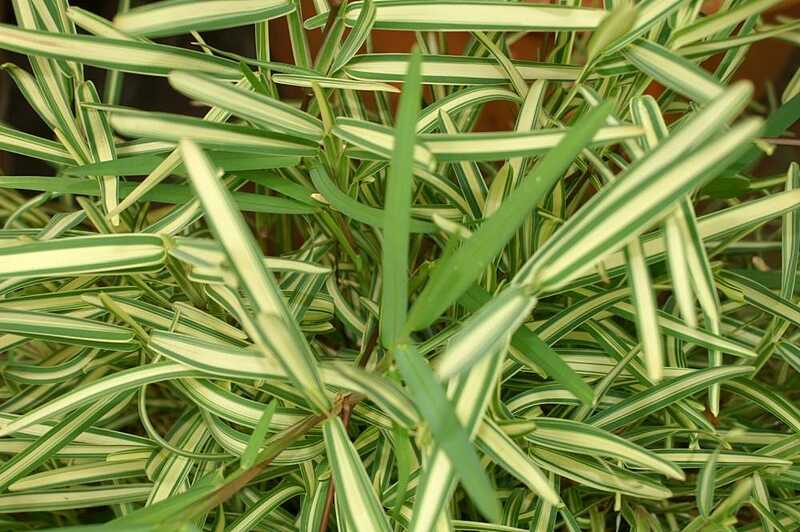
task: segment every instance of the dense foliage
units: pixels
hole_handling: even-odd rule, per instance
[[[800,167],[789,163],[776,175],[756,177],[755,164],[796,142],[786,132],[800,115],[800,75],[769,101],[754,101],[752,82],[733,81],[753,42],[776,38],[800,44],[800,21],[761,17],[777,0],[725,0],[716,12],[701,11],[701,0],[605,0],[601,9],[568,0],[552,5],[492,0],[366,0],[341,4],[317,0],[305,19],[296,0],[165,0],[132,7],[124,0],[113,22],[59,0],[13,0],[17,26],[0,24],[0,48],[27,55],[30,64],[2,67],[38,117],[53,130],[49,139],[0,125],[0,148],[51,164],[52,176],[0,176],[0,349],[3,355],[0,419],[0,530],[93,525],[99,530],[364,531],[793,530],[800,527],[800,330],[800,307],[795,289],[800,238]],[[136,75],[167,76],[171,89],[209,108],[204,117],[145,111],[118,105],[127,80]],[[199,32],[233,27],[254,36],[255,58],[209,47]],[[373,54],[374,30],[415,31],[417,44],[408,54]],[[516,122],[510,131],[478,132],[478,118],[488,103],[514,109]],[[295,64],[271,61],[269,19],[286,20]],[[546,36],[540,62],[513,59],[512,45],[533,31]],[[84,65],[108,71],[102,91],[86,80]],[[164,45],[157,39],[192,33],[195,48]],[[455,48],[448,32],[466,32],[467,46]],[[322,47],[312,54],[307,35],[322,32]]]

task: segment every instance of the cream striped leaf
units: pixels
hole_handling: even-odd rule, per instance
[[[127,351],[135,350],[139,346],[135,343],[133,332],[126,328],[98,321],[78,318],[43,312],[0,309],[0,331],[30,338],[36,338],[69,344]]]
[[[154,154],[143,154],[120,158],[114,161],[77,166],[65,169],[65,174],[73,176],[88,176],[100,174],[109,174],[118,176],[147,175],[165,160],[165,156]],[[245,155],[239,152],[229,152],[221,151],[215,152],[210,156],[213,162],[228,172],[262,170],[295,166],[299,163],[299,157]],[[176,175],[185,175],[185,170],[180,164],[175,170]],[[171,143],[166,143],[169,150],[173,147]]]
[[[321,383],[312,351],[298,325],[291,316],[277,286],[272,273],[264,267],[263,260],[243,219],[231,199],[229,192],[222,186],[216,169],[197,145],[184,139],[181,143],[181,153],[195,189],[210,225],[225,251],[227,257],[257,314],[255,330],[258,334],[255,339],[259,345],[274,352],[284,370],[317,409],[325,412],[330,404]]]
[[[281,73],[272,76],[272,80],[277,84],[301,87],[312,88],[315,83],[323,88],[337,89],[355,91],[365,91],[386,92],[397,93],[401,91],[392,85],[375,81],[341,78],[336,78],[316,75],[304,74]]]
[[[610,55],[624,48],[654,26],[676,11],[683,4],[682,0],[644,0],[636,4],[636,15],[634,23],[631,29],[616,39],[605,48],[605,54]]]
[[[164,113],[155,113],[124,110],[119,110],[111,114],[111,124],[118,132],[129,136],[174,141],[189,139],[206,147],[273,155],[313,155],[317,150],[316,143],[299,138],[248,127],[218,123],[200,119]],[[188,171],[189,164],[185,163]]]
[[[556,519],[558,515],[558,508],[540,498],[535,500],[529,530],[536,532],[546,532],[554,529],[556,525]],[[551,475],[552,483],[555,490],[560,489],[560,479]],[[571,529],[574,523],[568,522],[568,529]],[[570,512],[564,505],[563,509],[564,513]]]
[[[41,384],[60,383],[69,378],[79,376],[84,369],[94,360],[96,351],[91,351],[83,353],[79,351],[78,354],[68,361],[64,363],[56,365],[43,367],[39,365],[30,365],[11,362],[5,371],[6,378],[16,382],[28,384]],[[79,349],[79,347],[72,346],[71,349]]]
[[[417,121],[417,133],[429,133],[439,122],[440,113],[444,112],[450,115],[455,115],[459,111],[476,107],[490,101],[503,101],[520,102],[520,98],[517,94],[502,87],[471,87],[456,91],[446,97],[438,99],[430,105],[426,106],[421,112]]]
[[[82,432],[100,418],[117,402],[123,399],[119,395],[101,400],[67,416],[54,426],[45,434],[38,438],[35,445],[31,445],[2,464],[0,468],[0,491],[7,491],[9,486],[50,458],[52,454],[56,453],[59,449],[72,442],[76,435]]]
[[[156,472],[152,466],[156,459],[151,459],[146,469],[148,476],[154,479],[154,485],[144,506],[151,506],[160,501],[169,500],[172,496],[177,495],[185,489],[184,483],[188,482],[188,476],[194,465],[194,459],[167,451],[167,455]],[[211,435],[203,419],[199,413],[195,413],[180,429],[186,428],[185,432],[175,433],[177,437],[170,440],[170,444],[176,448],[188,453],[197,453],[205,444]]]
[[[607,6],[611,8],[595,31],[593,32],[586,45],[586,59],[587,69],[596,62],[599,57],[606,53],[606,50],[611,43],[622,38],[632,30],[638,14],[636,8],[633,4],[625,2],[621,2]]]
[[[206,75],[189,72],[170,72],[169,82],[172,87],[191,98],[198,100],[250,121],[268,130],[277,131],[290,136],[299,136],[316,141],[322,140],[322,124],[320,120],[289,105],[273,98],[247,90],[240,86],[227,83]]]
[[[422,80],[423,84],[448,85],[502,85],[507,83],[507,77],[504,70],[492,58],[434,55],[424,55],[422,63]],[[386,54],[368,54],[356,55],[343,69],[345,74],[357,80],[365,80],[389,82],[402,80],[407,67],[408,54]],[[566,65],[516,60],[511,62],[525,81],[543,79],[565,81],[575,81],[579,76],[581,71],[579,67]]]
[[[723,337],[716,333],[700,328],[693,328],[685,324],[680,320],[663,311],[658,310],[656,317],[659,327],[664,333],[710,349],[720,351],[743,358],[755,358],[756,354],[749,346],[740,342]],[[635,319],[635,310],[633,306],[623,302],[614,304],[613,312],[631,321]]]
[[[178,388],[190,398],[199,407],[212,414],[246,427],[254,428],[258,423],[267,405],[235,394],[209,381],[201,379],[185,378],[178,383]],[[305,411],[296,408],[280,407],[273,416],[271,426],[279,430],[283,430],[294,424],[301,422]],[[246,437],[241,450],[246,447],[247,439]]]
[[[11,484],[8,489],[12,492],[58,488],[66,486],[85,484],[96,482],[113,481],[144,476],[145,458],[136,460],[117,460],[106,462],[94,462],[58,468],[27,476]]]
[[[323,379],[329,384],[364,394],[397,423],[404,427],[410,428],[419,423],[420,418],[413,404],[392,381],[375,374],[351,365],[342,363],[333,363],[322,367]]]
[[[605,14],[603,10],[552,5],[518,4],[495,1],[467,2],[462,1],[390,0],[376,3],[375,29],[434,31],[567,31],[590,29],[596,28]],[[344,15],[345,23],[351,27],[355,25],[364,7],[364,2],[356,2],[349,5]],[[310,26],[316,25],[311,21]]]
[[[640,466],[659,473],[673,479],[682,480],[686,478],[678,465],[668,458],[636,445],[621,437],[588,424],[566,419],[546,418],[536,418],[536,429],[526,435],[525,439],[537,446],[550,448],[556,450],[592,456],[602,455]]]
[[[792,300],[795,290],[797,265],[800,252],[800,215],[794,211],[790,211],[783,216],[781,237],[782,255],[781,271],[782,275],[780,296],[787,300]],[[789,192],[800,188],[800,165],[794,161],[788,169],[786,183],[786,191]]]
[[[150,364],[122,371],[72,389],[69,393],[62,395],[43,405],[31,410],[25,414],[9,422],[5,423],[0,431],[0,436],[5,436],[13,434],[41,421],[52,418],[109,395],[136,388],[144,384],[184,377],[203,376],[203,372],[178,364],[169,362]]]
[[[696,498],[698,509],[703,516],[708,516],[711,514],[714,504],[716,485],[716,463],[720,452],[718,448],[717,450],[707,456],[698,475]]]
[[[720,271],[717,276],[723,284],[733,289],[735,293],[741,294],[746,302],[765,312],[774,316],[791,322],[800,326],[800,306],[799,306],[775,293],[763,285],[744,276],[730,271]]]
[[[106,114],[87,106],[81,106],[81,115],[94,162],[99,163],[116,159],[116,153],[113,135]],[[111,175],[103,175],[98,178],[103,206],[106,213],[113,212],[118,203],[119,185],[117,176]],[[80,85],[78,93],[81,102],[92,104],[100,103],[100,99],[92,82],[88,81]],[[112,225],[119,225],[120,221],[119,216],[111,216]]]
[[[352,144],[361,149],[377,154],[383,159],[389,160],[394,147],[394,136],[392,130],[385,126],[361,120],[342,117],[337,117],[332,133],[343,140]],[[414,149],[414,162],[420,169],[433,170],[436,162],[432,154],[424,144],[418,143]]]
[[[560,382],[584,402],[588,404],[592,402],[592,390],[561,358],[547,343],[556,341],[554,336],[545,337],[546,342],[536,333],[530,330],[526,325],[518,329],[511,338],[511,343],[510,355],[518,362],[530,366],[531,360],[536,366],[536,371],[544,370],[548,376]],[[458,302],[470,311],[480,308],[490,298],[489,294],[473,286]]]
[[[545,80],[539,80],[532,83],[525,96],[516,121],[514,130],[521,133],[528,132],[538,129],[542,120],[542,107],[547,84]],[[509,164],[512,174],[512,181],[515,183],[524,177],[523,173],[525,160],[525,157],[516,157],[509,160]]]
[[[323,430],[327,454],[333,473],[334,482],[339,488],[339,494],[348,494],[337,498],[341,503],[339,507],[345,511],[345,521],[352,526],[378,532],[390,532],[390,528],[380,503],[359,456],[348,436],[339,416],[333,416],[323,424]]]
[[[587,289],[586,295],[590,296],[579,301],[534,327],[536,334],[541,337],[543,341],[552,344],[564,338],[571,332],[601,312],[616,304],[622,299],[629,295],[627,289],[624,288],[590,295]]]
[[[229,528],[225,528],[230,532],[246,532],[251,530],[257,525],[268,515],[277,509],[287,501],[306,492],[302,485],[282,485],[277,488],[268,492],[235,521],[231,523]]]
[[[275,466],[288,465],[299,465],[305,462],[322,458],[325,451],[324,441],[318,437],[313,436],[296,440],[273,458],[272,462]],[[250,434],[243,433],[212,417],[206,416],[209,421],[209,429],[215,441],[228,453],[236,457],[240,456],[245,452]],[[278,435],[269,438],[267,445],[271,444]]]
[[[470,211],[473,218],[478,219],[482,218],[482,211],[486,201],[485,197],[488,191],[487,187],[479,168],[472,161],[459,161],[453,166],[462,194],[469,205]],[[455,134],[459,132],[457,126],[448,113],[444,110],[439,110],[440,114],[439,118],[444,130],[447,134]]]
[[[755,20],[751,17],[737,35],[726,38],[720,37],[727,32],[721,32],[719,38],[714,38],[682,47],[676,51],[686,58],[704,58],[725,51],[735,52],[733,56],[737,58],[737,62],[726,61],[721,65],[726,67],[722,75],[718,74],[719,79],[725,80],[729,78],[729,73],[733,72],[739,65],[737,63],[748,50],[750,45],[765,39],[773,37],[778,37],[788,41],[793,32],[799,28],[797,21],[790,21],[784,24],[769,26],[763,25],[757,31],[753,29]],[[718,66],[717,72],[722,71]]]
[[[710,136],[720,122],[732,118],[746,104],[751,90],[747,83],[732,86],[723,96],[715,100],[650,153],[632,165],[612,183],[605,187],[596,195],[533,256],[518,274],[519,282],[534,282],[541,290],[550,290],[562,286],[594,265],[668,212],[672,206],[688,192],[723,169],[722,163],[751,139],[762,126],[759,120],[749,119],[693,152],[676,165],[675,154],[689,152],[699,140]],[[638,200],[627,209],[617,209],[613,206],[628,202],[633,193]]]
[[[719,334],[721,310],[716,286],[704,245],[698,234],[695,213],[689,201],[685,199],[673,215],[676,222],[683,241],[686,245],[686,259],[693,286],[704,314],[706,326],[713,334]],[[717,415],[719,411],[719,404],[720,388],[715,385],[710,389],[709,398],[709,406],[713,414]],[[722,362],[722,355],[717,349],[711,349],[708,354],[709,366],[720,366]]]
[[[788,364],[796,371],[800,373],[800,347],[786,341],[781,341],[777,347],[777,352],[784,360]]]
[[[345,153],[356,158],[365,159],[390,160],[395,144],[394,133],[391,128],[374,123],[361,120],[338,117],[331,133],[358,148],[354,150],[349,150]],[[468,206],[466,201],[455,187],[446,179],[433,172],[436,163],[434,157],[424,145],[418,142],[415,146],[414,153],[414,174],[439,191],[464,211],[468,211]]]
[[[514,286],[503,291],[484,305],[464,322],[443,353],[435,362],[435,371],[442,379],[446,380],[472,367],[481,357],[489,355],[495,351],[498,345],[508,344],[513,333],[529,316],[536,303],[536,299],[532,297],[522,287]]]
[[[173,234],[184,228],[190,222],[196,220],[202,215],[189,185],[159,184],[153,187],[148,186],[140,189],[141,183],[121,182],[119,188],[122,194],[129,193],[120,205],[125,205],[129,197],[133,198],[135,193],[135,200],[148,201],[177,205],[176,209],[136,235],[147,234]],[[100,196],[100,188],[96,180],[39,176],[0,176],[0,188],[16,188],[22,190],[33,190],[77,195]],[[236,191],[231,194],[240,210],[250,212],[294,214],[312,214],[316,208],[307,202],[299,202],[288,198]],[[226,177],[225,182],[235,187],[243,186],[242,179]],[[112,215],[123,210],[118,205]]]
[[[30,61],[37,79],[42,89],[42,93],[54,115],[56,122],[53,133],[77,162],[87,162],[89,155],[83,132],[74,115],[72,88],[67,85],[65,77],[82,80],[83,74],[73,61],[50,60],[43,57],[32,57]],[[54,13],[47,7],[53,5],[34,0],[14,3],[18,24],[26,29],[35,30],[46,30],[46,32],[32,32],[40,37],[36,40],[40,42],[48,36],[56,36],[73,37],[65,32],[65,28],[54,20]],[[0,49],[4,40],[0,37]],[[0,28],[1,33],[6,28]]]
[[[33,512],[52,512],[72,509],[96,507],[107,507],[108,505],[138,502],[146,500],[152,488],[152,484],[125,484],[117,486],[105,486],[59,489],[40,492],[26,492],[0,495],[0,513]]]
[[[510,84],[518,95],[522,97],[527,94],[528,90],[527,84],[504,51],[496,44],[492,38],[482,31],[473,31],[474,38],[482,45],[504,70]]]
[[[74,164],[74,160],[61,143],[53,141],[25,133],[0,124],[0,148],[7,151],[63,165],[70,165]]]
[[[25,70],[11,63],[4,63],[0,68],[11,76],[19,90],[26,100],[47,125],[52,128],[56,127],[56,118],[52,111],[35,78]]]
[[[142,74],[166,76],[171,70],[184,70],[202,72],[229,79],[239,79],[239,71],[235,63],[202,53],[165,45],[151,43],[81,35],[71,35],[21,29],[0,23],[0,48],[26,54],[61,59],[65,59],[109,69]]]
[[[500,160],[543,153],[555,147],[568,133],[563,129],[552,129],[529,132],[491,132],[442,134],[432,133],[420,135],[420,139],[438,161],[479,161]],[[592,138],[590,146],[602,146],[641,136],[642,132],[638,126],[623,125],[600,128]]]
[[[179,237],[173,241],[174,246],[169,249],[169,254],[197,268],[216,268],[223,269],[227,267],[225,263],[227,259],[222,248],[212,240],[195,238]],[[303,260],[299,260],[277,257],[264,257],[264,265],[272,271],[293,272],[311,275],[325,275],[331,273],[331,268]]]
[[[675,48],[680,48],[687,45],[732,27],[747,18],[760,13],[780,2],[780,0],[750,0],[742,3],[731,9],[721,10],[713,15],[701,18],[690,24],[674,32],[670,40],[670,45]]]
[[[174,145],[170,145],[167,149],[171,151],[147,176],[136,188],[121,201],[117,209],[120,212],[134,204],[137,201],[150,189],[168,177],[172,172],[176,170],[181,162],[180,152]],[[230,114],[223,110],[215,108],[211,108],[202,119],[214,122],[225,122],[230,118]],[[194,212],[198,211],[199,204],[195,202],[192,207],[188,208],[184,216],[191,219]],[[251,87],[246,79],[240,79],[236,85],[245,88]],[[121,156],[121,150],[117,151]]]
[[[659,330],[657,316],[657,306],[647,265],[641,243],[638,238],[633,238],[625,249],[630,279],[631,295],[636,311],[634,315],[638,334],[641,339],[642,353],[649,378],[656,383],[663,377],[664,359],[661,336]]]
[[[77,26],[85,30],[92,35],[114,39],[129,40],[138,40],[143,41],[143,38],[134,36],[127,33],[114,26],[112,22],[94,13],[77,7],[71,6],[66,9],[66,17]]]
[[[167,310],[144,301],[132,299],[111,293],[106,293],[117,307],[144,326],[160,329],[170,329],[176,332],[212,342],[224,342],[238,345],[247,338],[241,331],[216,318],[211,317],[213,321],[200,322],[196,319],[192,319],[192,315],[203,312],[196,309],[186,310],[186,305],[179,302],[175,303],[174,310]],[[95,295],[89,294],[82,297],[86,303],[101,308],[105,306],[102,300]]]
[[[585,459],[556,452],[542,448],[535,448],[532,456],[535,462],[541,467],[564,477],[569,478],[581,484],[604,491],[615,492],[641,498],[659,500],[668,498],[673,494],[670,490],[646,476],[629,472],[605,462],[590,461]]]
[[[114,25],[121,30],[130,34],[151,37],[162,37],[197,31],[206,31],[241,26],[283,16],[295,10],[294,4],[289,0],[163,0],[128,10],[114,18]]]
[[[709,74],[686,59],[655,43],[648,41],[639,41],[635,44],[630,45],[623,50],[625,57],[640,70],[667,87],[701,103],[708,103],[721,96],[725,88]]]
[[[794,190],[790,192],[775,193],[760,199],[744,202],[698,218],[697,229],[699,238],[704,241],[711,241],[748,228],[754,228],[766,222],[794,209],[800,200],[800,191]],[[658,231],[642,237],[644,250],[648,258],[648,263],[664,260],[665,249],[662,232]],[[619,275],[625,268],[624,250],[620,250],[607,257],[603,262],[606,269],[606,274],[610,276]],[[570,284],[580,285],[594,282],[600,277],[595,273],[587,272]]]
[[[608,430],[615,429],[647,416],[718,382],[724,382],[751,373],[754,368],[747,366],[728,366],[695,371],[682,377],[663,381],[661,384],[634,395],[609,408],[603,410],[588,420],[589,424]]]
[[[376,20],[376,15],[377,11],[376,4],[373,0],[363,0],[357,9],[358,13],[356,21],[350,24],[353,29],[348,35],[341,47],[330,69],[330,72],[336,72],[346,65],[357,52],[368,38]],[[348,12],[346,11],[343,18],[346,24],[348,20]]]
[[[788,467],[792,464],[790,460],[750,453],[727,451],[718,451],[671,449],[656,450],[657,455],[667,460],[671,461],[684,468],[700,468],[705,466],[715,453],[717,455],[715,461],[717,467]]]
[[[795,404],[787,399],[783,396],[753,381],[741,379],[724,382],[724,386],[735,393],[749,400],[754,404],[759,406],[765,411],[770,413],[779,419],[794,431],[800,431],[800,408]]]
[[[19,276],[32,277],[48,277],[160,269],[165,257],[163,241],[160,236],[136,234],[119,234],[64,238],[20,244],[8,247],[0,247],[0,278]]]
[[[697,327],[697,318],[694,305],[694,294],[692,290],[688,255],[693,251],[684,240],[681,226],[686,220],[682,220],[683,212],[679,206],[665,222],[664,233],[665,245],[668,250],[667,257],[674,287],[674,291],[678,306],[685,321],[691,327]],[[669,133],[657,103],[650,95],[631,100],[630,111],[635,123],[642,125],[645,130],[644,143],[650,149],[654,148],[657,144],[669,135]]]
[[[115,445],[98,445],[77,443],[73,443],[63,447],[53,455],[57,459],[105,460],[117,453],[138,453],[137,457],[142,458],[146,458],[152,451],[151,449],[141,450],[141,447],[129,446],[128,447]],[[16,454],[24,451],[33,444],[36,440],[24,439],[12,439],[1,440],[0,445],[0,451],[4,454]]]
[[[560,497],[539,467],[533,462],[525,451],[504,432],[505,431],[487,416],[481,424],[476,435],[476,441],[482,450],[509,473],[515,476],[533,491],[549,503],[557,506],[561,505]]]
[[[223,375],[234,378],[281,380],[289,379],[274,354],[259,353],[255,350],[209,342],[183,335],[164,331],[154,331],[150,336],[148,347],[162,356],[211,375]],[[341,363],[328,364],[319,367],[322,380],[331,386],[364,394],[395,419],[399,420],[404,426],[413,426],[418,418],[413,406],[397,388],[388,381],[380,377]]]

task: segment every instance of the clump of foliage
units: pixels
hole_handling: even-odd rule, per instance
[[[761,19],[774,0],[726,0],[714,14],[701,14],[701,0],[604,1],[604,8],[491,1],[367,0],[339,5],[315,0],[316,13],[304,19],[296,0],[165,0],[131,8],[125,0],[112,22],[58,0],[13,0],[17,26],[0,25],[0,48],[27,54],[30,64],[3,68],[54,135],[47,139],[2,126],[0,148],[49,162],[54,176],[0,176],[0,343],[3,355],[0,419],[0,528],[5,530],[92,525],[104,530],[428,531],[433,530],[791,530],[800,526],[800,433],[797,276],[800,171],[795,163],[771,177],[752,177],[753,164],[773,150],[800,113],[797,75],[773,106],[752,101],[752,84],[731,81],[753,42],[773,37],[798,42],[798,21]],[[138,110],[117,105],[129,74],[167,76],[172,89],[211,108],[203,118]],[[207,46],[198,32],[230,27],[254,33],[256,57],[242,57]],[[415,30],[418,44],[409,54],[372,54],[372,30]],[[475,132],[477,117],[489,101],[504,101],[518,111],[511,131]],[[509,46],[529,32],[546,32],[553,46],[541,62],[514,60]],[[272,62],[267,19],[287,21],[295,64]],[[85,64],[109,71],[102,96],[84,76]],[[193,32],[196,49],[159,45],[157,38]],[[469,32],[467,46],[455,50],[446,37],[449,31]],[[309,31],[323,31],[323,45],[312,60]],[[295,101],[280,98],[286,86],[300,87],[305,97]],[[719,60],[712,72],[697,65],[711,56]]]

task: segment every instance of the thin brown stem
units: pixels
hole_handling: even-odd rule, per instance
[[[316,414],[307,417],[288,429],[261,452],[255,464],[248,469],[235,471],[227,480],[225,484],[218,489],[205,501],[194,509],[191,514],[196,515],[214,508],[222,504],[238,492],[268,467],[277,455],[285,449],[292,443],[329,417],[324,414]]]
[[[377,327],[373,327],[373,329],[370,334],[364,347],[363,354],[358,358],[356,362],[358,367],[362,368],[366,367],[368,362],[377,345],[378,335],[379,337],[379,331]]]
[[[335,487],[335,483],[332,477],[327,490],[325,504],[323,511],[322,518],[320,522],[320,526],[319,531],[324,532],[328,529],[330,516],[331,514],[334,499]]]

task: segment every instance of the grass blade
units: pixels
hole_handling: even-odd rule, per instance
[[[444,262],[438,266],[409,313],[407,329],[418,330],[431,324],[475,282],[483,269],[512,236],[538,199],[544,196],[567,169],[575,157],[588,143],[603,123],[610,110],[609,106],[602,106],[594,110],[571,129],[569,134],[534,167],[514,192],[489,219]]]
[[[382,254],[382,263],[383,267],[380,326],[381,339],[385,347],[391,347],[402,338],[404,324],[406,320],[408,292],[408,267],[410,210],[412,191],[412,171],[416,135],[415,128],[421,95],[420,72],[421,55],[416,51],[412,55],[397,113],[395,124],[395,141],[387,180],[386,205],[384,212],[384,238]]]
[[[422,416],[427,422],[435,440],[450,460],[465,489],[481,512],[492,521],[499,521],[500,509],[494,493],[494,489],[483,471],[478,458],[461,423],[456,416],[444,390],[415,348],[406,344],[398,344],[394,351],[396,360],[401,373],[415,400],[416,405]]]

